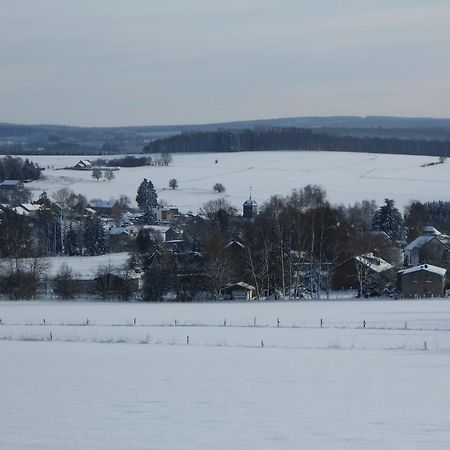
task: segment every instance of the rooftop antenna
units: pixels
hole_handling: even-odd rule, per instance
[[[250,186],[250,199],[252,199],[252,186]]]

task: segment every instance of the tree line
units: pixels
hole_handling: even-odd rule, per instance
[[[188,132],[153,141],[144,146],[143,151],[147,153],[170,152],[213,152],[283,150],[338,151],[420,155],[441,156],[450,156],[450,140],[405,139],[386,137],[338,135],[327,132],[309,129],[289,127],[290,128],[275,128],[232,130],[222,130],[206,132]]]

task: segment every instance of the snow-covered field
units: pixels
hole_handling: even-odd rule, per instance
[[[46,167],[45,178],[29,184],[37,196],[43,190],[50,192],[66,187],[85,195],[90,199],[95,198],[109,199],[124,194],[134,200],[137,188],[144,177],[151,179],[159,192],[159,196],[170,204],[177,205],[183,213],[190,210],[196,212],[203,203],[220,195],[213,192],[212,187],[217,181],[226,187],[225,197],[239,209],[249,195],[249,187],[253,186],[253,196],[260,204],[274,194],[288,195],[294,188],[300,188],[308,184],[318,184],[325,187],[332,202],[348,204],[365,199],[374,199],[381,204],[386,197],[393,198],[401,208],[411,200],[450,200],[450,163],[421,167],[425,163],[438,161],[435,157],[334,152],[283,151],[279,152],[259,152],[179,154],[173,155],[174,161],[169,167],[122,168],[111,182],[94,180],[89,172],[56,169],[75,164],[82,157],[68,156],[32,156],[31,159]],[[177,178],[179,187],[176,191],[169,189],[168,184],[171,178]]]
[[[1,448],[16,449],[298,449],[447,449],[450,436],[450,396],[448,392],[450,341],[450,300],[428,301],[341,301],[242,303],[166,304],[75,302],[0,302],[0,397],[2,404],[0,412]]]

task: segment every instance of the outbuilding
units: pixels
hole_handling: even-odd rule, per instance
[[[225,286],[222,290],[223,298],[225,300],[232,300],[239,301],[252,300],[254,296],[255,287],[243,282],[239,282],[237,283],[229,284]]]
[[[404,269],[398,272],[403,297],[408,298],[424,298],[443,297],[446,278],[446,269],[428,264],[424,264]]]

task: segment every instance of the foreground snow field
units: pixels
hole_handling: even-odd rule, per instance
[[[325,187],[332,202],[348,204],[365,199],[374,199],[381,204],[386,197],[393,198],[401,208],[414,199],[425,201],[432,200],[450,200],[450,192],[447,188],[450,182],[450,162],[421,168],[423,164],[438,161],[435,157],[399,155],[389,155],[339,152],[278,151],[274,152],[255,152],[192,154],[174,154],[174,163],[167,167],[122,168],[111,182],[94,180],[89,171],[57,170],[63,167],[71,166],[84,157],[64,156],[33,156],[29,158],[46,168],[45,177],[28,185],[37,197],[41,191],[53,192],[64,187],[85,195],[90,199],[95,198],[109,199],[124,194],[134,200],[138,186],[144,177],[151,180],[159,192],[159,197],[170,204],[177,205],[182,212],[191,211],[196,212],[203,203],[219,196],[213,192],[212,187],[217,181],[226,187],[225,197],[238,209],[249,196],[249,187],[253,186],[253,196],[260,204],[274,194],[285,195],[308,184],[318,184]],[[179,189],[169,190],[168,183],[171,178],[177,178]]]
[[[450,300],[428,301],[389,301],[168,304],[73,302],[0,302],[0,396],[2,404],[0,411],[1,448],[16,449],[294,449],[447,449],[450,436],[450,395],[447,388],[450,371]]]

